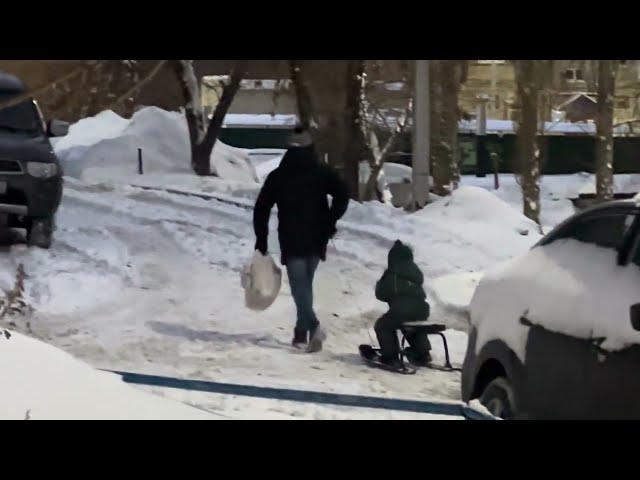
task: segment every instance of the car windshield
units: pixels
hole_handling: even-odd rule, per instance
[[[29,99],[11,107],[0,109],[0,130],[6,130],[22,132],[32,132],[37,131],[39,123],[39,119],[35,108],[31,99]],[[0,102],[9,99],[0,94]]]

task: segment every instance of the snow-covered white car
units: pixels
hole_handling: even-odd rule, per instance
[[[465,402],[477,398],[493,414],[504,419],[640,419],[640,205],[634,200],[608,202],[571,216],[544,237],[525,256],[510,261],[485,274],[475,291],[470,307],[470,331],[462,378],[462,397]]]

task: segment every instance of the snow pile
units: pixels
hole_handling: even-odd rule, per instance
[[[449,197],[439,199],[416,213],[408,214],[402,210],[376,202],[365,203],[351,202],[345,217],[338,223],[337,249],[349,248],[351,255],[369,264],[385,265],[386,254],[395,239],[400,239],[414,246],[415,257],[428,278],[457,273],[479,272],[498,263],[521,254],[535,244],[540,239],[536,224],[483,188],[471,187],[461,187]],[[339,242],[344,235],[357,233],[360,244],[351,246],[343,245]]]
[[[444,275],[436,278],[430,281],[428,287],[430,294],[436,301],[453,309],[463,312],[467,312],[475,290],[482,277],[482,272],[469,272],[460,274]]]
[[[379,178],[388,184],[399,183],[411,183],[412,177],[412,168],[401,164],[387,162],[383,164],[382,171]],[[371,169],[368,162],[361,162],[359,170],[359,179],[360,183],[366,183],[371,173]]]
[[[255,149],[247,149],[246,151],[253,165],[256,166],[273,159],[277,157],[282,157],[286,151],[286,149],[264,148],[257,148]]]
[[[603,338],[602,349],[615,351],[640,342],[640,333],[631,327],[629,310],[631,305],[637,303],[640,283],[640,268],[633,264],[622,267],[617,265],[616,251],[569,239],[554,242],[547,246],[535,248],[523,257],[511,261],[485,274],[474,295],[471,305],[471,322],[478,327],[478,349],[489,340],[500,339],[506,342],[520,358],[524,361],[528,328],[520,324],[521,316],[548,330],[582,339]]]
[[[468,186],[462,186],[449,197],[435,202],[428,208],[423,210],[424,215],[432,216],[437,215],[443,218],[448,218],[457,222],[472,223],[480,222],[488,226],[490,225],[500,229],[507,229],[525,235],[537,231],[537,225],[496,196],[481,188]],[[423,214],[422,211],[416,215]]]
[[[70,126],[69,133],[65,136],[58,139],[56,146],[56,152],[79,146],[90,146],[102,140],[117,137],[121,135],[129,123],[129,120],[121,117],[112,111],[108,110],[100,113],[93,117],[87,117]]]
[[[273,171],[278,168],[282,159],[284,154],[277,156],[273,157],[266,161],[262,162],[255,167],[257,175],[261,183],[265,181],[268,175]]]
[[[4,365],[2,376],[2,394],[0,398],[0,419],[6,420],[39,419],[55,420],[92,419],[104,420],[123,419],[135,420],[156,419],[190,419],[195,420],[214,419],[213,415],[186,405],[143,392],[122,382],[117,375],[96,370],[54,347],[12,331],[10,338],[0,337],[0,364]]]
[[[482,414],[491,419],[496,420],[502,420],[498,417],[496,417],[483,405],[482,405],[478,399],[474,399],[468,404],[470,408]]]
[[[138,149],[142,150],[144,175],[184,173],[191,173],[190,160],[190,147],[186,121],[182,113],[166,111],[155,107],[146,107],[136,112],[130,121],[122,119],[112,112],[103,112],[98,116],[83,120],[72,126],[70,133],[66,138],[55,145],[55,150],[62,163],[66,174],[92,182],[122,180],[126,181],[138,176]],[[245,150],[229,146],[217,141],[211,156],[211,167],[214,174],[223,179],[253,183],[259,180]]]
[[[592,175],[584,173],[569,175],[551,175],[542,177],[540,183],[541,221],[545,232],[549,230],[575,212],[570,199],[577,197],[581,190],[595,184],[595,179]],[[499,179],[500,186],[498,190],[494,190],[494,180],[492,176],[481,178],[473,176],[465,176],[462,180],[463,185],[477,186],[486,189],[521,213],[523,207],[522,190],[515,177],[510,174],[500,174]]]
[[[392,201],[392,195],[388,188],[396,184],[403,185],[410,185],[412,177],[412,168],[401,164],[391,163],[385,163],[378,178],[378,189],[383,192],[384,199],[387,203]],[[273,156],[259,163],[255,166],[256,172],[260,182],[264,182],[267,176],[280,165],[284,152],[281,155]],[[368,162],[364,161],[359,164],[359,183],[363,186],[366,184],[371,173],[371,168]],[[249,155],[254,156],[253,152]]]

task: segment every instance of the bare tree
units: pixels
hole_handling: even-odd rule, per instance
[[[460,175],[457,157],[457,145],[459,110],[458,101],[461,85],[466,78],[467,67],[465,62],[457,60],[432,60],[430,72],[431,104],[431,158],[434,193],[441,196],[448,195],[458,186]]]
[[[372,97],[379,84],[370,81],[371,71],[376,71],[375,64],[373,68],[365,70],[360,78],[361,83],[358,121],[365,144],[365,154],[370,168],[370,172],[365,185],[362,200],[371,201],[375,199],[383,201],[383,193],[379,188],[379,180],[382,169],[397,140],[406,130],[411,116],[413,101],[411,95],[407,99],[407,107],[395,112],[392,119],[389,110],[381,110]],[[406,84],[407,79],[405,74],[401,81]],[[382,144],[380,138],[386,134],[386,138]]]
[[[306,129],[310,129],[314,123],[313,118],[313,110],[310,97],[309,90],[304,80],[302,71],[303,61],[301,60],[289,60],[290,77],[293,84],[296,96],[296,102],[298,111],[298,115],[301,125]]]
[[[615,82],[617,70],[617,60],[598,60],[598,91],[596,129],[596,194],[599,201],[609,200],[613,198],[613,129]]]
[[[540,196],[539,179],[541,174],[540,151],[538,141],[540,102],[541,94],[551,79],[551,73],[553,66],[551,61],[531,60],[515,60],[514,64],[517,98],[520,107],[516,141],[517,147],[518,174],[523,196],[523,214],[540,225]],[[541,124],[544,125],[544,117]]]
[[[140,73],[136,67],[136,63],[132,61],[122,61],[119,66],[121,71],[119,75],[128,79],[126,92],[120,94],[114,101],[113,98],[116,95],[110,96],[113,99],[107,108],[114,110],[121,110],[125,116],[131,116],[135,102],[135,98],[142,91],[143,87],[151,81],[161,70],[167,62],[167,60],[159,60],[151,69],[140,78]]]
[[[365,60],[349,60],[346,71],[346,93],[343,123],[346,136],[343,139],[344,152],[343,157],[343,175],[353,199],[359,200],[359,171],[360,163],[364,158],[366,144],[361,125],[360,105],[363,92],[362,78],[364,78]]]
[[[358,122],[359,118],[360,79],[364,60],[320,61],[316,62],[296,60],[289,60],[290,75],[295,89],[300,124],[310,130],[318,155],[336,169],[347,183],[352,198],[357,199],[359,188],[359,161],[363,159],[362,154],[364,142]],[[323,71],[318,70],[323,63],[329,67]],[[319,106],[324,106],[319,114],[313,108]]]
[[[221,130],[224,118],[236,94],[240,87],[240,83],[245,74],[247,64],[246,60],[237,60],[233,70],[229,76],[228,82],[224,84],[222,94],[211,119],[207,125],[203,109],[199,84],[193,66],[193,60],[171,60],[171,65],[179,81],[185,102],[185,114],[188,127],[191,150],[191,161],[192,167],[196,174],[203,176],[211,175],[210,159],[213,148]]]

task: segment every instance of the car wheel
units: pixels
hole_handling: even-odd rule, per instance
[[[491,381],[485,388],[480,398],[480,403],[493,415],[501,419],[510,420],[515,418],[517,412],[513,390],[507,379],[503,377],[498,377]]]
[[[27,239],[29,246],[34,246],[47,249],[51,247],[54,227],[54,222],[53,217],[46,217],[44,218],[36,218],[32,219],[31,224],[27,230]]]

